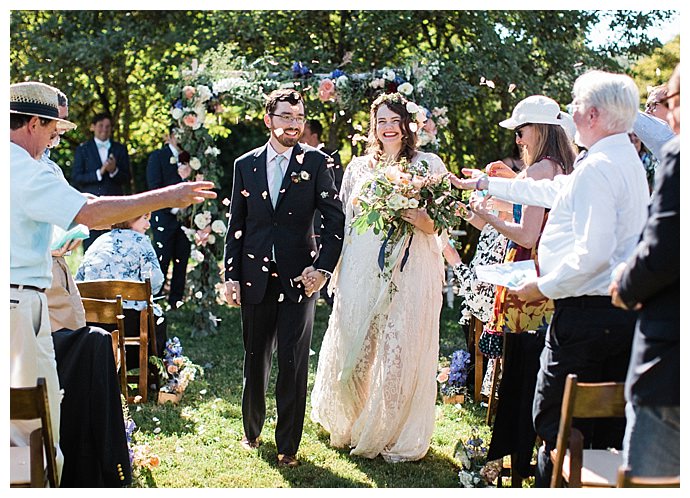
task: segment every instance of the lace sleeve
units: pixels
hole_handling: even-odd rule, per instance
[[[438,155],[431,153],[421,153],[420,159],[425,160],[429,163],[430,173],[433,174],[442,174],[448,172],[447,168],[440,157]]]
[[[340,197],[347,220],[351,219],[353,212],[353,208],[351,200],[356,180],[364,163],[365,165],[368,157],[354,157],[345,169],[341,185],[340,193]]]

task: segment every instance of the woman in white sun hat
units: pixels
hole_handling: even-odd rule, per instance
[[[532,403],[541,350],[543,349],[546,329],[553,313],[553,302],[547,299],[531,302],[523,302],[508,294],[506,288],[497,286],[493,317],[486,325],[484,334],[496,336],[504,335],[503,373],[499,390],[499,401],[488,455],[489,461],[511,455],[512,471],[520,476],[528,475],[536,437],[532,422]],[[500,126],[515,131],[515,142],[521,149],[525,167],[515,178],[552,179],[556,176],[572,172],[576,151],[574,144],[574,124],[570,116],[561,111],[557,102],[543,95],[533,95],[516,104],[510,118],[500,122]],[[504,262],[513,262],[532,259],[537,264],[537,245],[549,212],[542,207],[513,205],[513,220],[504,221],[490,211],[491,198],[476,198],[469,203],[473,214],[491,225],[500,233],[509,239]],[[499,170],[509,169],[504,163],[498,161],[488,165],[486,171],[491,176],[497,176]]]

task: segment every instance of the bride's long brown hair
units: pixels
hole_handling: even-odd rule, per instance
[[[393,112],[399,115],[401,119],[400,125],[402,136],[402,146],[400,151],[395,159],[396,161],[404,158],[411,162],[416,151],[417,139],[417,134],[410,130],[410,123],[416,123],[415,116],[409,113],[406,108],[408,101],[403,95],[397,93],[383,94],[376,98],[371,106],[368,139],[367,153],[373,155],[375,161],[379,160],[383,154],[383,145],[376,135],[376,116],[380,107],[384,105]]]

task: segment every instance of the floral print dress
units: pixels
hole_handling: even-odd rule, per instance
[[[113,279],[143,282],[146,278],[150,278],[152,290],[154,296],[160,290],[164,281],[164,277],[157,256],[149,238],[131,229],[114,229],[97,238],[87,250],[75,277],[75,281],[87,281],[101,279]],[[146,309],[146,302],[124,300],[123,308],[139,310]],[[158,316],[161,312],[154,307],[154,310]]]

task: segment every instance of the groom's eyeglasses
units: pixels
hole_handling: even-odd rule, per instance
[[[293,122],[294,122],[299,125],[303,125],[306,121],[306,118],[302,116],[303,117],[296,117],[291,115],[279,114],[269,114],[270,116],[278,118],[280,120],[285,123],[289,124]]]

